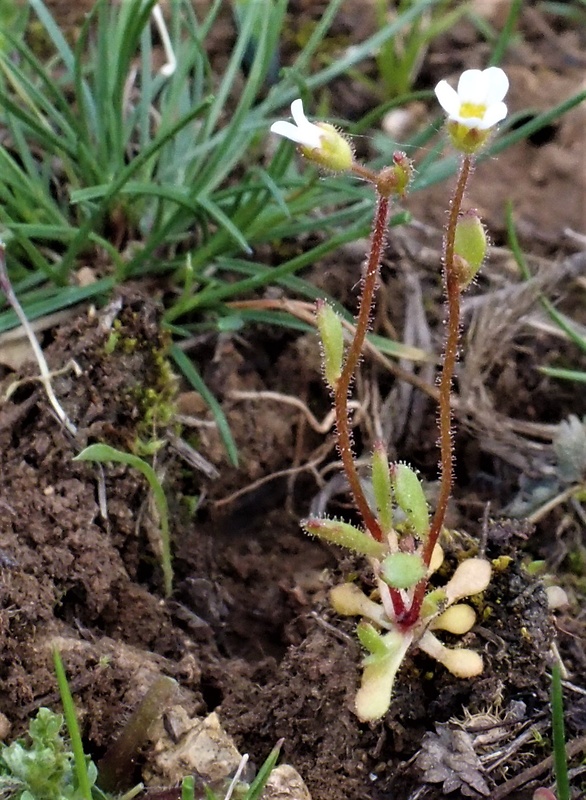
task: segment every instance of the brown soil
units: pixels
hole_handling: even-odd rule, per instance
[[[238,746],[260,764],[279,737],[284,738],[283,757],[300,771],[315,800],[436,799],[453,786],[452,798],[483,796],[481,778],[499,796],[529,800],[536,785],[551,781],[548,765],[520,788],[505,788],[516,775],[543,762],[550,751],[527,733],[531,726],[548,739],[550,646],[556,632],[541,579],[530,577],[523,565],[530,555],[548,556],[578,598],[584,587],[560,567],[567,552],[583,546],[581,519],[560,507],[536,530],[517,522],[479,522],[489,500],[495,517],[519,495],[519,480],[529,494],[551,474],[553,451],[543,427],[586,409],[575,384],[561,386],[535,372],[536,363],[580,362],[574,348],[541,326],[521,326],[536,300],[514,294],[518,279],[508,253],[496,251],[491,271],[474,293],[513,285],[508,302],[516,322],[497,329],[498,342],[487,356],[481,313],[470,309],[459,386],[458,487],[451,522],[476,537],[458,534],[448,548],[447,571],[484,536],[488,557],[497,560],[496,576],[477,610],[482,621],[465,640],[484,654],[487,669],[474,681],[458,681],[417,651],[403,666],[390,713],[378,725],[360,725],[352,710],[361,656],[351,622],[338,618],[327,605],[328,588],[350,573],[362,575],[362,564],[302,535],[298,522],[329,477],[326,466],[335,458],[331,436],[312,431],[298,409],[277,400],[236,398],[235,393],[270,390],[303,399],[319,418],[328,412],[328,396],[321,384],[318,352],[313,338],[256,328],[239,337],[210,338],[191,354],[222,404],[239,449],[240,467],[231,467],[201,399],[176,384],[166,359],[168,342],[160,327],[161,307],[150,299],[159,287],[133,286],[99,312],[84,309],[43,341],[51,369],[60,371],[74,359],[80,374],[68,369],[54,378],[54,390],[79,432],[72,438],[55,419],[34,368],[5,376],[2,395],[16,379],[24,378],[0,408],[0,709],[12,724],[11,736],[21,734],[37,707],[59,705],[52,663],[52,647],[63,655],[89,753],[98,760],[123,728],[126,719],[161,673],[177,679],[189,715],[217,712]],[[564,230],[584,231],[586,175],[583,170],[583,106],[558,122],[546,141],[524,143],[477,169],[471,203],[480,207],[497,242],[503,238],[503,199],[513,197],[519,228],[536,270],[554,256],[560,266],[538,286],[559,295],[571,284],[576,293],[564,302],[579,319],[583,266],[571,271],[566,259],[578,248]],[[391,238],[381,292],[389,307],[376,320],[381,330],[407,330],[413,283],[423,291],[433,329],[428,346],[415,336],[411,344],[439,350],[437,257],[445,204],[445,186],[411,196],[408,208],[432,230],[411,226]],[[513,107],[545,108],[578,88],[585,66],[574,57],[576,33],[562,26],[546,36],[530,3],[521,41],[510,56]],[[389,446],[433,481],[437,456],[434,405],[425,395],[400,394],[393,376],[365,360],[356,393],[366,406],[375,388],[394,399]],[[101,440],[126,451],[154,439],[165,442],[153,461],[170,501],[175,578],[173,597],[163,599],[157,519],[145,482],[135,471],[120,465],[103,467],[71,460],[86,445]],[[485,49],[463,24],[436,42],[423,67],[422,82],[484,63]],[[336,262],[318,265],[314,280],[351,306],[362,255],[347,249]],[[559,616],[557,641],[574,683],[580,683],[586,664],[583,612]],[[221,472],[213,480],[187,466],[170,443],[180,434]],[[584,734],[586,706],[580,693],[568,695],[567,739]],[[466,771],[449,735],[461,729],[488,770],[475,763]],[[420,752],[432,743],[443,748],[445,777],[432,782]],[[317,484],[309,471],[290,476],[282,472],[313,459],[322,472]],[[357,447],[367,450],[376,434],[365,421],[356,428]],[[175,403],[183,415],[207,419],[190,430],[168,414]],[[361,114],[373,100],[345,89],[356,100],[350,116]],[[127,774],[128,786],[140,779],[147,752]],[[500,765],[490,754],[510,752]],[[298,2],[307,17],[318,11]],[[354,4],[343,20],[349,29]],[[434,384],[423,366],[421,380]]]

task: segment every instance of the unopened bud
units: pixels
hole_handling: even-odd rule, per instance
[[[389,197],[392,195],[404,196],[413,173],[413,162],[402,152],[398,151],[393,154],[393,164],[383,169],[378,175],[376,183],[379,193],[384,197]]]
[[[456,226],[454,244],[455,268],[459,277],[460,288],[465,289],[473,279],[482,265],[487,252],[487,238],[485,229],[476,211],[472,210],[459,217]]]

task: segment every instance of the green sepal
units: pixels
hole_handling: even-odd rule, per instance
[[[406,589],[410,588],[416,584],[426,575],[427,569],[419,554],[398,552],[387,556],[381,565],[381,576],[385,583],[392,588],[399,589]]]
[[[405,464],[398,463],[391,467],[391,479],[397,504],[405,514],[414,531],[421,537],[426,537],[429,530],[429,511],[423,488],[416,472]]]
[[[378,520],[383,532],[388,533],[392,530],[393,521],[392,502],[392,490],[388,459],[387,460],[386,450],[383,444],[379,442],[375,446],[372,459],[372,482],[374,497],[378,514]]]
[[[359,554],[369,556],[381,560],[388,552],[387,547],[374,539],[368,534],[350,524],[341,521],[323,518],[311,518],[301,522],[303,528],[310,534],[348,549]]]
[[[350,143],[332,124],[321,122],[316,125],[324,132],[321,136],[320,147],[316,148],[301,145],[300,150],[305,157],[320,166],[336,172],[343,172],[351,169],[354,159],[353,149]]]
[[[344,350],[343,328],[341,319],[332,307],[324,301],[319,301],[317,307],[316,318],[323,349],[324,372],[326,381],[330,387],[334,389],[341,375]]]

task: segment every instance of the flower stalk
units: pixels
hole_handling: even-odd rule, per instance
[[[461,211],[466,188],[473,164],[471,155],[464,155],[461,164],[451,205],[447,229],[444,239],[443,276],[447,310],[445,345],[439,384],[439,401],[438,405],[440,436],[440,488],[436,508],[422,555],[424,563],[429,566],[434,548],[440,536],[453,486],[454,451],[451,394],[454,371],[457,360],[460,331],[460,298],[461,292],[459,276],[455,266],[455,246],[456,228]],[[423,579],[416,588],[411,606],[401,623],[408,628],[417,621],[427,586],[427,579]]]
[[[403,153],[394,153],[392,165],[377,173],[356,162],[349,142],[330,124],[308,122],[299,99],[292,104],[293,123],[276,121],[270,130],[295,142],[306,158],[331,171],[346,171],[373,185],[377,196],[370,247],[363,273],[353,338],[346,344],[341,319],[323,300],[318,303],[316,319],[323,346],[325,379],[333,391],[338,450],[355,506],[363,519],[364,531],[343,521],[311,518],[302,523],[307,532],[368,558],[374,574],[377,591],[369,597],[353,582],[334,587],[330,599],[337,613],[362,617],[357,632],[366,654],[361,687],[356,696],[356,714],[365,721],[381,718],[389,707],[395,677],[409,649],[417,646],[459,678],[471,678],[483,672],[482,656],[468,648],[446,646],[436,635],[436,630],[462,635],[474,627],[476,616],[473,607],[459,601],[484,591],[490,582],[491,564],[482,558],[469,558],[461,563],[443,588],[429,588],[430,578],[444,560],[440,540],[454,481],[454,449],[451,393],[459,346],[461,293],[469,286],[484,261],[487,237],[476,211],[463,212],[464,199],[476,152],[485,144],[495,124],[506,116],[507,106],[502,102],[509,85],[504,71],[493,67],[486,70],[467,70],[459,79],[457,92],[445,80],[436,85],[437,98],[448,114],[447,129],[453,144],[462,154],[443,244],[442,274],[447,310],[444,350],[439,381],[438,402],[440,461],[440,492],[431,521],[424,488],[416,472],[406,464],[389,464],[383,444],[375,445],[372,463],[373,504],[368,499],[356,464],[348,406],[349,394],[371,321],[389,220],[391,196],[405,194],[413,166]]]

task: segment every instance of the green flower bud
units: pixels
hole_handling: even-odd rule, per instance
[[[454,252],[456,259],[456,265],[459,275],[460,288],[464,289],[468,286],[480,269],[486,255],[487,247],[487,238],[485,229],[476,211],[471,210],[459,218],[456,225],[454,244]]]
[[[385,168],[379,173],[376,183],[378,192],[384,197],[389,197],[392,195],[404,196],[406,192],[414,170],[413,163],[403,152],[398,151],[393,154],[393,165]]]
[[[323,348],[324,370],[326,380],[329,386],[334,390],[341,374],[344,351],[343,329],[341,319],[332,307],[324,301],[318,301],[316,315],[318,328]]]
[[[427,569],[421,558],[418,554],[398,552],[390,555],[385,558],[381,565],[381,576],[385,582],[391,587],[397,589],[406,589],[410,588],[416,584],[426,575]]]
[[[406,515],[415,532],[421,537],[425,537],[429,529],[429,512],[422,485],[415,471],[406,465],[400,463],[391,466],[391,480],[395,495],[396,502]]]

